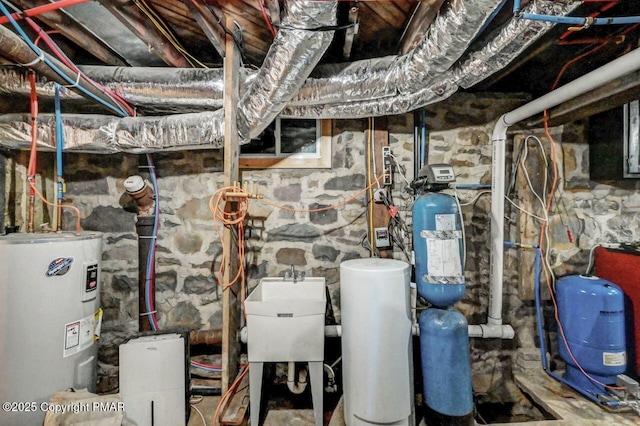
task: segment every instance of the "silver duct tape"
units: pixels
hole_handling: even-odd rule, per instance
[[[338,72],[331,75],[322,75],[326,73],[319,69],[319,76],[308,79],[290,103],[291,106],[336,103],[343,103],[346,98],[352,102],[383,97],[402,95],[409,96],[434,82],[458,60],[501,2],[501,0],[452,0],[444,12],[436,18],[416,47],[405,56],[395,56],[354,62],[344,67]],[[328,67],[329,72],[335,71],[335,67]]]
[[[554,23],[521,19],[514,18],[501,30],[498,36],[484,46],[481,50],[471,53],[467,59],[454,70],[459,85],[464,88],[469,88],[504,68],[516,57],[523,52],[549,30],[553,27]],[[542,0],[528,4],[523,10],[524,13],[564,16],[576,9],[582,2],[564,3]]]
[[[246,140],[257,136],[272,122],[298,90],[320,60],[333,39],[334,31],[315,31],[305,30],[336,24],[337,2],[333,1],[289,1],[285,3],[286,13],[282,21],[282,25],[255,79],[240,100],[238,108],[238,127],[241,139]]]
[[[208,113],[182,114],[163,117],[143,117],[117,118],[98,115],[63,115],[64,150],[69,151],[110,153],[115,152],[129,152],[134,153],[172,150],[220,148],[224,145],[224,123],[222,111]],[[28,114],[0,116],[0,143],[4,146],[16,148],[29,146],[31,138],[31,128]],[[40,147],[52,149],[55,147],[55,116],[48,114],[38,116],[38,143]]]

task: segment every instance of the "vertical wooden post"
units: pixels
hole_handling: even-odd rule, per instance
[[[531,250],[520,250],[518,255],[519,267],[519,288],[518,295],[521,300],[534,300],[535,296],[534,289],[535,252]],[[515,189],[518,204],[524,210],[541,215],[542,208],[532,192],[521,168],[517,172]],[[536,145],[530,142],[529,147],[529,154],[527,158],[527,166],[532,184],[537,194],[542,194],[545,189],[543,185],[544,181],[544,166],[540,151]],[[520,243],[531,243],[538,244],[540,223],[522,210],[514,211],[519,233],[518,238]],[[526,140],[525,135],[517,135],[514,139],[514,157]],[[543,299],[548,298],[544,286],[542,290]],[[519,167],[516,163],[515,167]]]
[[[378,177],[383,173],[384,169],[382,152],[382,148],[389,145],[388,120],[386,117],[379,117],[374,119],[374,128],[372,136],[373,144],[373,151],[375,154],[373,160],[375,163],[375,174],[372,170],[369,172],[369,168],[373,168],[372,164],[367,164],[367,171],[374,179]],[[374,203],[373,208],[373,219],[372,221],[373,229],[369,229],[370,236],[374,235],[375,228],[387,228],[390,220],[390,218],[387,207],[381,203]],[[383,248],[379,250],[380,257],[385,258],[393,258],[393,250],[390,248]],[[374,191],[379,187],[375,185],[372,190]],[[374,237],[369,240],[374,242]],[[368,136],[366,139],[368,144],[369,139]],[[379,185],[382,187],[382,180]]]
[[[240,53],[231,36],[227,33],[225,43],[224,76],[224,93],[225,129],[224,152],[224,186],[230,186],[239,180],[239,139],[237,127],[237,107],[239,99],[239,63]],[[222,317],[222,380],[221,387],[224,394],[237,375],[239,367],[239,343],[237,337],[240,324],[240,282],[223,291],[222,301],[223,305]],[[237,228],[226,227],[224,231],[224,242],[228,255],[225,266],[224,281],[228,282],[235,276],[239,266],[237,239]],[[235,210],[235,203],[227,202],[225,209]]]

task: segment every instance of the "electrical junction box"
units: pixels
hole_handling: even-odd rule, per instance
[[[393,183],[393,171],[392,154],[390,146],[383,146],[382,149],[383,162],[383,166],[385,170],[383,177],[383,182],[382,182],[384,186],[391,186]]]
[[[133,339],[119,347],[119,374],[120,392],[125,404],[126,416],[140,426],[186,426],[188,404],[186,363],[187,359],[187,349],[186,338],[179,334],[173,334],[150,335]]]
[[[374,228],[375,243],[375,247],[378,248],[388,247],[391,246],[389,231],[387,228]]]

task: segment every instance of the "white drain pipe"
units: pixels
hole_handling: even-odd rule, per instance
[[[512,326],[502,324],[502,319],[504,228],[505,161],[506,135],[507,129],[511,126],[534,115],[595,89],[611,81],[636,71],[640,69],[640,48],[635,50],[551,92],[531,102],[501,116],[494,127],[492,138],[493,149],[492,168],[491,220],[490,273],[490,298],[487,324],[469,326],[469,337],[500,338],[514,338],[514,332]]]

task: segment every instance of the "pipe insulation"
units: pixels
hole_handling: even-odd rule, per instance
[[[395,96],[408,96],[431,84],[450,68],[468,48],[470,44],[501,2],[501,0],[452,0],[445,9],[434,21],[414,49],[402,56],[391,56],[354,62],[335,73],[336,66],[322,67],[317,73],[321,76],[309,78],[288,105],[292,106],[323,105],[343,102],[345,98],[352,102]]]
[[[454,67],[427,86],[410,93],[353,102],[347,97],[345,102],[320,105],[289,106],[284,109],[281,115],[287,117],[312,118],[361,118],[387,115],[402,114],[424,106],[442,101],[457,91],[460,86],[469,87],[481,81],[503,68],[553,27],[554,23],[524,20],[514,17],[485,45],[480,49],[464,56]],[[542,0],[528,5],[526,9],[548,14],[566,15],[579,6],[582,2],[562,3],[546,0]]]

